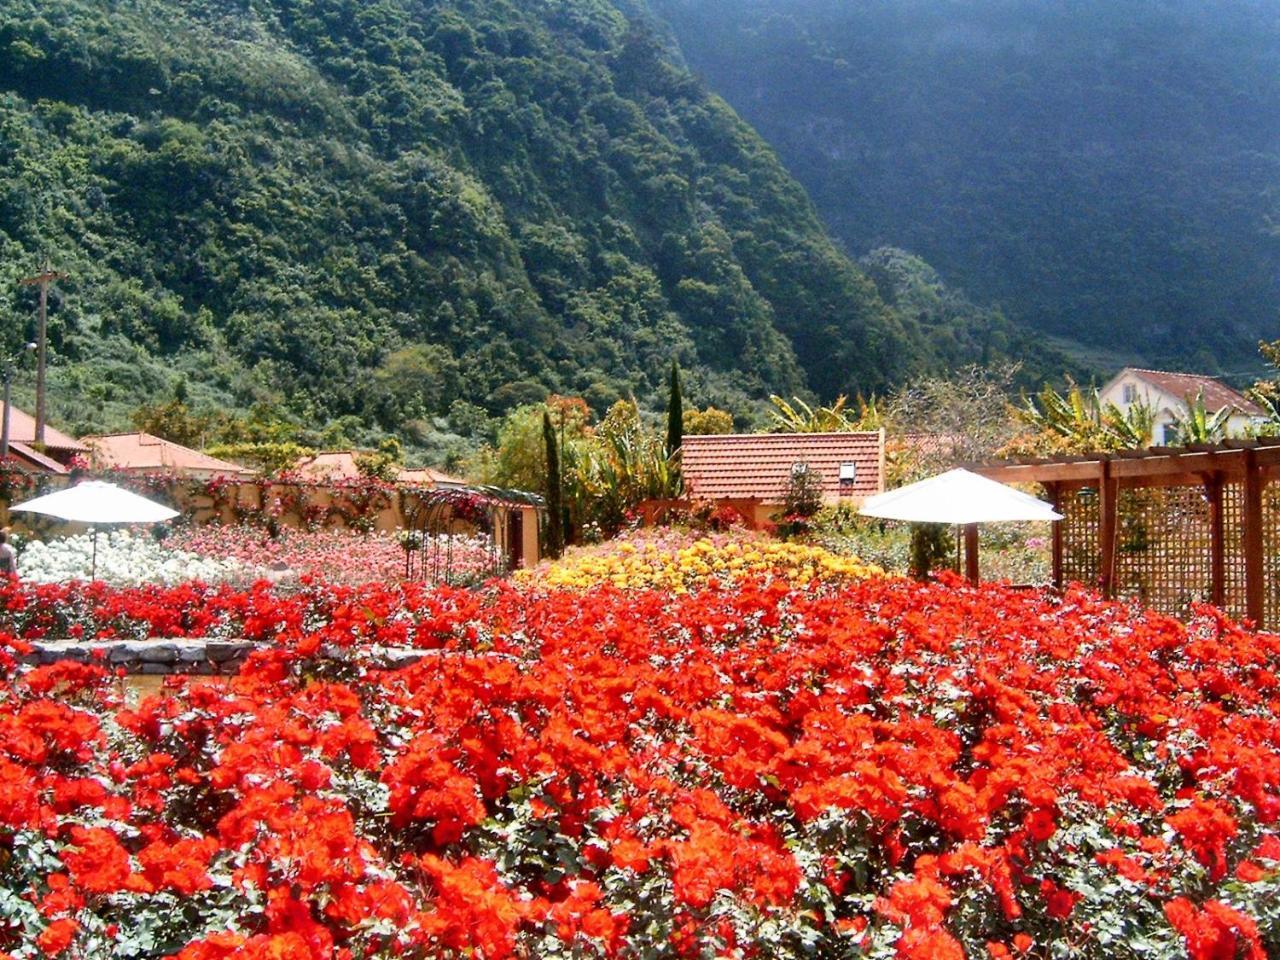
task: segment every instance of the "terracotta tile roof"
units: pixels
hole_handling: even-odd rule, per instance
[[[357,450],[321,452],[299,460],[294,469],[306,480],[316,481],[359,478],[361,474],[356,460],[364,452]],[[397,482],[407,484],[433,486],[437,484],[450,484],[465,485],[465,481],[429,467],[402,470],[397,477]]]
[[[171,471],[181,474],[198,474],[244,477],[253,476],[255,472],[241,465],[213,457],[204,453],[148,433],[132,433],[90,436],[83,438],[91,451],[93,465],[107,469],[146,471]]]
[[[70,472],[66,466],[48,457],[24,443],[10,441],[10,459],[26,465],[35,467],[39,471],[57,474],[66,474]]]
[[[28,444],[34,443],[35,433],[35,417],[13,405],[10,412],[10,441]],[[50,449],[63,450],[75,453],[84,453],[89,451],[83,443],[55,429],[46,422],[45,435],[45,446]],[[3,403],[0,403],[0,414],[3,410]]]
[[[405,484],[432,486],[440,484],[466,486],[466,481],[460,478],[454,477],[430,467],[423,468],[403,469],[398,476],[398,482]]]
[[[355,462],[360,451],[346,450],[348,451],[325,451],[300,459],[293,469],[305,479],[315,481],[339,479],[352,479],[362,476]]]
[[[1192,400],[1202,391],[1206,408],[1212,413],[1226,407],[1233,407],[1243,414],[1251,416],[1264,416],[1264,411],[1240,392],[1210,376],[1135,368],[1124,368],[1128,372],[1161,390],[1181,399]]]
[[[793,465],[801,461],[822,475],[824,499],[833,501],[843,497],[862,498],[878,493],[882,488],[881,465],[881,435],[877,431],[815,434],[755,434],[685,436],[682,448],[682,470],[688,495],[700,499],[740,499],[755,498],[768,503],[782,502],[788,489]],[[840,467],[851,463],[857,466],[853,483],[840,483]]]

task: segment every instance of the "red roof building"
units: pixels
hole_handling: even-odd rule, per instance
[[[884,432],[880,431],[796,434],[749,434],[685,436],[681,452],[681,464],[687,496],[700,500],[752,500],[775,505],[785,501],[794,471],[801,465],[821,476],[824,503],[833,504],[843,500],[856,502],[884,490]]]
[[[434,487],[441,486],[465,486],[467,481],[452,476],[430,467],[422,467],[424,468],[402,469],[397,479],[399,483],[412,486]]]
[[[1124,412],[1135,404],[1145,404],[1155,415],[1152,443],[1165,444],[1178,442],[1178,418],[1186,416],[1190,404],[1198,397],[1202,397],[1206,409],[1211,415],[1223,410],[1229,410],[1226,424],[1228,435],[1239,436],[1266,419],[1266,413],[1258,405],[1241,393],[1215,378],[1203,375],[1126,367],[1099,390],[1101,401],[1114,404]]]
[[[91,465],[96,469],[141,473],[164,472],[201,479],[219,476],[248,479],[256,475],[255,471],[238,464],[213,457],[202,452],[147,433],[133,433],[91,436],[83,438],[89,448]]]
[[[303,458],[293,468],[304,480],[314,482],[328,482],[339,480],[359,478],[362,474],[358,467],[358,459],[363,451],[353,450],[320,452]],[[401,469],[396,478],[397,483],[415,486],[434,487],[440,485],[464,485],[466,481],[448,475],[429,467],[409,469]]]
[[[52,427],[46,423],[44,444],[45,456],[66,466],[73,455],[89,453],[85,444]],[[10,410],[10,420],[9,439],[11,444],[22,444],[29,448],[35,444],[35,418],[14,405]],[[0,416],[3,412],[3,403],[0,403]]]
[[[1192,400],[1202,394],[1206,410],[1213,412],[1229,407],[1242,414],[1253,416],[1265,416],[1265,412],[1255,403],[1243,394],[1214,377],[1202,375],[1135,368],[1124,369],[1121,374],[1127,373],[1135,379],[1146,382],[1165,394],[1185,400]]]

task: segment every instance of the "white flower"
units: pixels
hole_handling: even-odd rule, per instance
[[[128,530],[114,530],[98,534],[96,552],[96,578],[116,586],[135,586],[145,583],[174,584],[192,580],[212,582],[243,578],[256,572],[253,568],[234,560],[212,558],[168,548],[148,534],[135,534]],[[33,541],[24,548],[19,557],[19,573],[24,580],[42,583],[50,583],[90,579],[94,566],[94,539],[91,533],[44,542]]]

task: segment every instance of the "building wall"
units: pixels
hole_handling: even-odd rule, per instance
[[[1136,402],[1142,402],[1156,410],[1156,417],[1152,440],[1153,446],[1175,442],[1173,431],[1175,423],[1175,413],[1185,414],[1187,407],[1185,399],[1161,390],[1134,375],[1126,375],[1103,388],[1099,395],[1103,403],[1112,403],[1126,413]],[[1242,435],[1253,423],[1255,419],[1243,414],[1235,414],[1228,419],[1228,433],[1232,436]],[[1132,388],[1131,393],[1127,394],[1126,387]]]

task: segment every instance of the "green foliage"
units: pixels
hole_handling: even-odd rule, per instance
[[[927,580],[933,570],[951,562],[956,549],[955,539],[949,526],[944,524],[929,523],[911,524],[909,574],[919,580]]]
[[[135,429],[176,443],[195,448],[202,447],[214,425],[214,418],[207,414],[195,414],[182,399],[175,397],[168,401],[139,407],[131,419]]]
[[[545,486],[546,502],[549,517],[547,532],[547,554],[552,558],[558,558],[563,551],[564,542],[563,515],[563,492],[559,458],[555,431],[548,411],[543,409],[542,428],[545,451],[546,471],[546,482]]]
[[[388,437],[382,442],[377,450],[359,453],[355,457],[355,465],[361,476],[386,482],[394,482],[399,475],[403,464],[403,456],[400,443],[393,437]]]
[[[300,459],[315,454],[315,450],[293,442],[250,441],[216,444],[208,447],[205,452],[214,457],[245,465],[269,477],[283,473],[295,466]]]
[[[784,540],[809,533],[812,518],[820,512],[823,506],[822,491],[823,479],[821,473],[800,462],[793,466],[782,508],[775,518],[778,533]]]
[[[775,409],[770,411],[773,432],[792,433],[816,433],[852,431],[858,429],[856,422],[846,411],[847,397],[843,395],[839,396],[832,405],[815,408],[799,397],[793,397],[791,402],[772,394],[769,399]]]
[[[1194,398],[1188,398],[1185,409],[1174,409],[1173,414],[1173,425],[1177,444],[1217,444],[1228,438],[1229,418],[1236,413],[1235,407],[1223,407],[1215,412],[1207,409],[1201,389]]]
[[[777,149],[839,239],[856,252],[891,243],[917,252],[981,302],[999,302],[1012,321],[1114,354],[1145,357],[1151,366],[1236,370],[1253,361],[1252,341],[1275,330],[1280,142],[1280,84],[1274,67],[1280,42],[1275,4],[1192,0],[1134,3],[955,0],[649,0],[670,25],[689,63]],[[964,362],[993,362],[1009,329],[973,321],[955,330],[926,320],[952,311],[946,303],[908,305],[931,335],[959,339]],[[1027,371],[1038,376],[1039,361],[1028,357]],[[1020,356],[1011,341],[1005,356]]]
[[[1151,445],[1156,415],[1155,410],[1143,401],[1135,402],[1123,410],[1111,402],[1103,402],[1097,389],[1087,390],[1072,382],[1064,394],[1047,385],[1036,396],[1023,398],[1023,404],[1014,410],[1017,419],[1033,429],[1031,436],[1018,438],[1010,452],[1026,454],[1082,453],[1103,450],[1133,449]]]
[[[568,539],[576,539],[588,526],[612,533],[626,522],[630,511],[643,500],[672,497],[678,492],[678,474],[665,449],[664,437],[642,417],[634,401],[618,400],[598,424],[590,423],[589,410],[581,399],[553,396],[543,404],[526,406],[511,412],[499,427],[497,446],[485,450],[473,468],[485,482],[527,490],[546,491],[549,472],[545,422],[552,424]]]
[[[678,364],[673,360],[671,368],[669,396],[667,410],[667,429],[666,450],[668,457],[674,456],[681,448],[683,439],[684,419]]]
[[[740,415],[769,393],[873,391],[954,358],[885,304],[875,285],[830,241],[808,199],[757,135],[693,77],[645,25],[641,5],[572,0],[551,4],[514,4],[500,0],[193,0],[107,5],[89,0],[14,0],[0,14],[0,182],[0,312],[30,319],[33,293],[13,283],[47,249],[69,277],[51,292],[52,409],[80,430],[118,428],[178,374],[188,378],[193,415],[266,407],[319,443],[328,427],[356,442],[393,431],[414,450],[460,450],[486,439],[492,423],[456,410],[499,416],[557,391],[582,396],[599,412],[624,395],[660,407],[667,361],[678,358],[687,388]],[[226,438],[226,442],[279,443],[292,438]],[[15,343],[28,334],[16,323],[6,336]]]
[[[734,417],[726,411],[718,409],[713,406],[709,406],[704,410],[699,410],[695,408],[685,409],[683,413],[682,435],[703,435],[728,434],[734,432]]]

